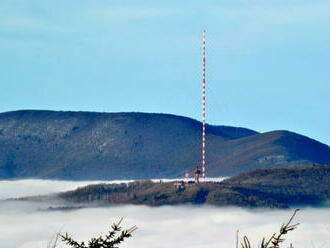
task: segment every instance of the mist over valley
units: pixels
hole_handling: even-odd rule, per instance
[[[207,246],[211,248],[222,247],[234,247],[236,231],[238,228],[241,236],[247,235],[255,246],[261,242],[262,236],[278,232],[279,227],[291,216],[293,210],[249,209],[230,207],[196,206],[190,205],[155,207],[129,205],[80,209],[65,211],[60,210],[46,211],[53,204],[45,202],[26,202],[0,201],[0,245],[7,248],[44,248],[57,232],[68,232],[77,240],[86,241],[93,237],[105,234],[111,224],[124,216],[123,226],[128,227],[137,225],[139,229],[125,243],[125,247],[132,248],[148,247],[155,248],[182,247],[202,248]],[[291,242],[297,247],[328,247],[330,243],[330,208],[305,208],[299,212],[295,222],[302,223],[296,231],[288,234],[287,241],[282,245],[289,246]],[[27,188],[31,185],[40,185],[40,190],[36,190],[35,194],[41,194],[47,191],[52,192],[53,182],[39,180],[27,181],[18,181]],[[68,189],[68,185],[75,186],[84,184],[87,182],[74,182],[78,185],[73,185],[72,182],[63,182],[63,188],[59,187],[60,182],[54,182],[60,189]],[[14,197],[20,194],[21,188],[13,187],[8,197]],[[2,181],[2,190],[4,187],[11,188]]]

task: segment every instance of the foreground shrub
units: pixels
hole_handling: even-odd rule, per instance
[[[64,235],[60,233],[58,235],[62,240],[62,241],[73,248],[117,248],[120,243],[121,243],[127,238],[131,237],[133,232],[138,228],[134,226],[123,231],[120,225],[123,219],[121,218],[119,222],[118,223],[114,223],[111,227],[112,230],[109,231],[108,234],[103,237],[101,236],[97,238],[93,238],[89,241],[87,247],[84,242],[79,243],[71,238],[67,233]],[[55,246],[53,247],[56,247],[56,243]]]
[[[296,229],[299,224],[300,223],[292,224],[291,223],[299,210],[300,209],[295,209],[294,212],[290,218],[287,223],[282,225],[278,234],[274,233],[269,239],[263,238],[261,243],[260,248],[279,248],[280,243],[281,243],[285,240],[284,237],[287,233]],[[251,248],[250,242],[247,236],[244,236],[240,246],[243,248]],[[237,230],[236,243],[236,248],[238,248],[238,232]],[[292,245],[289,246],[292,247]]]

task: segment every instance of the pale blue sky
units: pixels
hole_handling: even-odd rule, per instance
[[[329,105],[330,79],[330,0],[230,0],[176,1],[78,0],[0,0],[0,112],[22,109],[78,110],[115,112],[124,111],[138,111],[176,114],[201,119],[201,41],[202,29],[207,29],[207,122],[212,124],[242,126],[261,131],[285,129],[300,133],[330,144],[329,128],[330,124]]]

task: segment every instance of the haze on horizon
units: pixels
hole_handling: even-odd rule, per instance
[[[0,4],[0,112],[22,109],[35,109],[120,112],[135,111],[178,114],[200,120],[201,113],[201,32],[205,27],[207,35],[207,123],[247,127],[261,132],[284,129],[303,134],[330,145],[328,107],[330,103],[329,92],[330,88],[329,77],[330,34],[327,27],[330,22],[330,2],[325,0],[306,1],[296,0],[289,1],[235,0],[178,2],[172,0],[164,2],[145,1],[65,0],[54,1],[2,0]]]

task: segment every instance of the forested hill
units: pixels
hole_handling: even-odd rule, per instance
[[[201,123],[189,118],[166,114],[72,112],[25,110],[4,113],[0,113],[0,179],[21,178],[48,178],[82,180],[105,179],[132,179],[181,177],[186,169],[191,169],[197,164],[201,164]],[[206,126],[207,151],[207,170],[208,176],[222,176],[233,175],[259,168],[276,167],[285,167],[295,165],[322,164],[330,163],[330,147],[305,136],[286,131],[275,131],[264,133],[258,133],[250,129],[222,126]]]
[[[284,168],[260,169],[234,177],[228,179],[221,182],[212,182],[202,183],[198,185],[192,183],[190,184],[168,182],[168,183],[145,181],[138,181],[128,184],[124,183],[120,184],[101,184],[91,185],[55,195],[42,197],[31,197],[25,199],[32,200],[60,200],[61,204],[65,203],[69,206],[108,206],[116,204],[138,204],[154,206],[185,204],[205,204],[221,206],[262,207],[285,208],[296,205],[309,206],[329,206],[330,194],[330,165],[322,166],[308,166]]]

